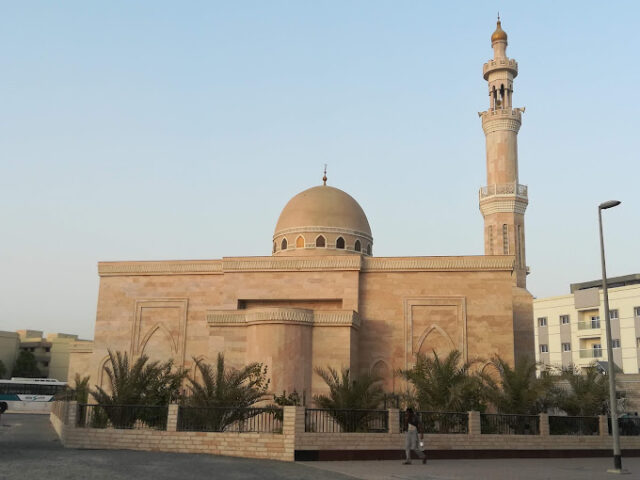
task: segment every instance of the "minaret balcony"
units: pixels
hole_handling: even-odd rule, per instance
[[[489,74],[495,71],[502,70],[507,70],[511,73],[514,78],[518,75],[518,65],[514,59],[502,58],[499,59],[494,59],[490,60],[483,65],[483,76],[485,80],[488,80]]]
[[[482,187],[479,192],[479,196],[480,200],[493,196],[500,195],[516,196],[528,201],[528,186],[515,183],[509,183],[507,184],[495,184]]]

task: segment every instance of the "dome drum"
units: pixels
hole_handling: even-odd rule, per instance
[[[370,255],[373,243],[371,237],[361,232],[350,232],[328,227],[304,228],[304,232],[297,230],[286,233],[282,232],[275,235],[273,239],[273,255],[326,255],[357,254]]]

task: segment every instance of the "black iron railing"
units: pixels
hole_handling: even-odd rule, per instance
[[[168,410],[168,406],[113,405],[102,405],[78,404],[78,408],[76,422],[76,426],[82,428],[101,428],[166,430]]]
[[[418,411],[417,413],[420,417],[424,433],[433,434],[468,434],[468,413],[456,412],[440,412]],[[406,429],[405,421],[406,417],[406,411],[400,411],[400,431],[405,433]]]
[[[480,414],[481,424],[481,434],[526,435],[539,435],[539,416],[535,415],[494,414]]]
[[[180,406],[178,411],[177,426],[177,431],[224,432],[250,432],[273,433],[282,433],[283,408],[251,408],[245,409],[229,407],[198,407]]]
[[[628,416],[624,417],[618,417],[619,432],[621,436],[636,436],[640,435],[640,417],[636,416]],[[611,419],[609,416],[608,421],[608,431],[611,435]]]
[[[549,430],[551,435],[599,435],[599,421],[597,417],[571,416],[549,416]]]
[[[305,432],[328,433],[351,433],[355,432],[384,433],[388,432],[388,410],[352,410],[340,409],[336,410],[326,409],[305,409]]]

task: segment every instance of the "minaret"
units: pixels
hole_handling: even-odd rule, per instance
[[[519,184],[518,171],[517,135],[521,125],[521,119],[524,108],[513,108],[512,98],[513,90],[513,82],[518,72],[517,61],[506,57],[507,35],[503,30],[498,16],[497,27],[491,38],[494,57],[483,65],[483,77],[488,82],[489,98],[489,110],[479,113],[486,138],[486,152],[487,186],[481,188],[479,194],[479,204],[484,220],[485,255],[513,255],[515,259],[515,280],[518,287],[526,288],[526,276],[524,214],[528,203],[527,186]]]

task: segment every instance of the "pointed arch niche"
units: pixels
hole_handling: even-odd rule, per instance
[[[165,361],[172,358],[177,366],[184,366],[184,361],[188,303],[188,299],[149,299],[136,301],[135,308],[135,315],[131,335],[131,356],[135,357],[145,353],[152,360],[160,360]]]
[[[468,361],[466,300],[463,296],[440,297],[425,297],[408,298],[404,300],[405,340],[405,368],[409,368],[414,364],[418,353],[432,355],[434,350],[440,355],[446,355],[452,350],[457,349],[462,353],[463,361]]]

